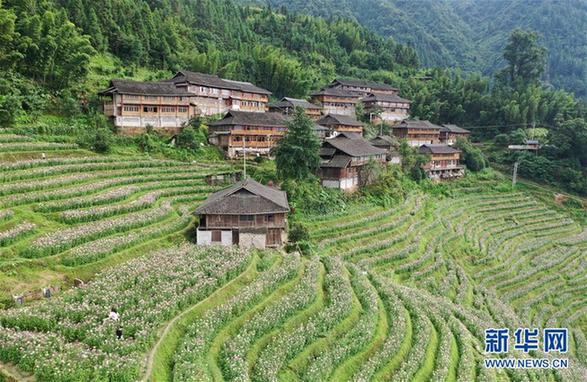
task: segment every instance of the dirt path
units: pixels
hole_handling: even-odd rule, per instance
[[[11,382],[15,381],[22,382],[33,382],[37,380],[33,375],[28,373],[24,373],[15,366],[11,364],[0,362],[0,374],[6,378],[7,382]]]

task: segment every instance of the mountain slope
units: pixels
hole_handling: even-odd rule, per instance
[[[583,98],[587,96],[587,0],[550,1],[546,0],[499,0],[491,1],[451,0],[444,2],[429,0],[414,1],[396,0],[271,0],[272,4],[327,17],[332,16],[350,17],[378,33],[414,47],[424,66],[458,67],[468,71],[481,71],[485,74],[492,74],[502,65],[501,52],[507,38],[511,31],[519,27],[535,30],[542,36],[541,40],[548,50],[549,60],[545,80],[557,87],[566,89]]]

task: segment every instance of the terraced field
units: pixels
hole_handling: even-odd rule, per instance
[[[587,229],[524,192],[494,192],[490,186],[462,188],[456,197],[438,198],[417,193],[392,210],[364,204],[335,215],[298,217],[309,228],[317,253],[309,257],[272,251],[246,252],[238,249],[200,248],[186,242],[180,232],[191,224],[189,212],[210,190],[200,179],[207,171],[218,171],[222,164],[187,165],[173,162],[104,157],[83,158],[78,155],[3,163],[1,190],[3,232],[17,232],[2,242],[4,267],[9,263],[14,272],[44,266],[54,273],[76,275],[106,267],[85,288],[69,290],[51,299],[2,312],[0,319],[0,370],[26,380],[53,381],[348,381],[587,381]],[[497,370],[484,368],[484,330],[493,327],[568,327],[570,331],[570,368],[558,370]],[[552,358],[560,354],[510,352],[510,356]],[[119,307],[120,324],[106,319],[111,306]],[[125,337],[118,341],[113,331],[121,324]]]

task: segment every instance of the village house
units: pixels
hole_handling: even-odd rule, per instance
[[[331,88],[324,88],[311,94],[311,102],[321,106],[322,110],[322,114],[326,115],[329,114],[335,114],[351,116],[355,116],[355,109],[356,105],[359,101],[359,95],[341,89]]]
[[[332,136],[336,135],[336,133],[346,132],[355,133],[362,135],[363,131],[363,124],[359,121],[353,116],[334,114],[328,114],[317,121],[316,123],[327,128]]]
[[[458,178],[463,176],[465,171],[464,166],[459,165],[460,155],[461,151],[447,145],[439,144],[424,144],[419,149],[421,153],[426,154],[430,156],[430,161],[422,167],[431,180],[441,181],[441,180]]]
[[[251,179],[246,179],[218,192],[211,194],[206,201],[196,208],[195,213],[199,216],[200,222],[196,232],[198,245],[210,245],[215,244],[227,246],[234,245],[250,248],[280,247],[286,240],[287,214],[290,210],[286,193],[278,189],[263,185]]]
[[[180,71],[169,81],[175,84],[176,87],[183,89],[191,95],[191,102],[196,110],[196,114],[201,115],[212,115],[225,113],[230,110],[234,110],[256,112],[263,112],[267,111],[268,98],[271,92],[256,86],[248,82],[245,82],[223,79],[215,75],[206,74],[188,71]]]
[[[299,107],[303,109],[306,115],[308,115],[311,119],[315,121],[321,117],[321,110],[320,106],[311,103],[305,100],[286,97],[283,97],[280,101],[269,105],[269,111],[274,112],[278,112],[287,115],[292,115],[296,107]]]
[[[121,134],[137,134],[145,131],[146,126],[151,126],[155,130],[173,134],[179,132],[183,124],[187,123],[195,113],[194,107],[190,105],[190,95],[183,89],[177,88],[173,83],[163,82],[144,82],[114,79],[110,83],[109,88],[99,93],[103,103],[103,112],[109,118]]]
[[[334,89],[339,89],[343,91],[353,93],[361,97],[365,97],[372,93],[393,95],[398,93],[399,89],[386,84],[379,83],[371,81],[352,79],[336,79],[327,87]]]
[[[386,151],[373,146],[367,141],[360,137],[354,139],[348,138],[342,134],[337,137],[325,140],[322,145],[320,152],[321,162],[318,172],[321,182],[324,187],[337,188],[350,192],[354,191],[359,187],[369,183],[370,181],[362,171],[369,161],[374,161],[380,163],[385,163]]]
[[[410,146],[417,147],[427,144],[439,144],[440,132],[441,127],[431,123],[431,122],[424,120],[404,120],[397,125],[393,126],[392,133],[397,138],[406,140]]]
[[[399,146],[400,144],[397,138],[391,136],[385,135],[379,135],[369,141],[373,146],[382,149],[386,151],[386,161],[393,164],[401,164],[401,156],[399,150]]]
[[[209,142],[222,148],[225,152],[228,158],[234,158],[242,155],[244,151],[248,155],[257,155],[268,156],[278,139],[282,137],[287,131],[286,122],[286,117],[282,114],[269,112],[265,113],[257,112],[247,112],[231,110],[220,120],[208,123],[209,137]]]
[[[447,145],[454,145],[459,138],[465,139],[469,138],[471,133],[470,131],[453,124],[443,124],[440,129],[440,133],[439,138],[440,142]]]
[[[365,117],[367,115],[372,123],[379,123],[384,122],[390,124],[394,124],[408,118],[409,114],[411,101],[402,98],[395,94],[379,94],[373,93],[362,99],[364,106]]]

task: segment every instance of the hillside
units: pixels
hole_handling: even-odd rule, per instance
[[[0,312],[0,371],[29,380],[32,374],[40,381],[151,380],[155,381],[236,380],[244,376],[256,380],[420,380],[543,380],[582,381],[586,375],[587,333],[585,294],[587,231],[561,207],[527,190],[513,190],[497,175],[489,172],[451,184],[445,197],[416,191],[390,209],[368,203],[351,203],[345,210],[321,215],[299,209],[291,218],[308,226],[315,256],[271,252],[194,247],[192,210],[214,189],[204,183],[203,175],[231,169],[227,162],[180,163],[130,155],[96,155],[42,134],[44,141],[9,130],[0,130],[1,275],[3,296],[51,285],[70,287],[76,276],[90,282],[84,287],[58,291],[50,300],[33,303],[27,295],[24,306]],[[499,371],[483,368],[483,332],[488,327],[569,327],[570,333],[569,369]],[[116,322],[105,320],[111,307],[117,307],[123,323],[124,339],[115,340]]]
[[[545,80],[557,87],[574,93],[581,98],[587,98],[587,39],[584,34],[587,29],[587,2],[583,0],[551,1],[517,0],[478,1],[462,0],[439,1],[367,0],[345,0],[341,1],[325,0],[272,0],[272,4],[327,17],[340,16],[354,19],[383,36],[391,37],[414,48],[424,66],[447,67],[457,67],[469,71],[480,71],[487,75],[492,74],[504,64],[501,53],[511,31],[517,28],[531,29],[540,33],[542,42],[548,50],[548,68]]]

